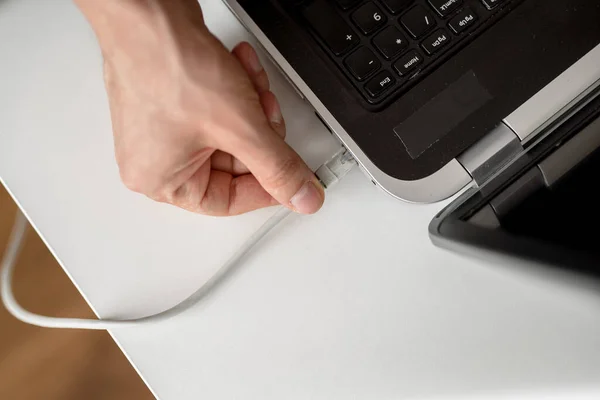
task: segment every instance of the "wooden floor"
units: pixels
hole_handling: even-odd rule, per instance
[[[33,399],[56,400],[153,399],[152,395],[109,335],[102,331],[82,331],[45,329],[28,326],[14,319],[0,304],[0,400],[26,400]],[[30,230],[26,244],[15,273],[15,295],[24,306],[36,312],[50,315],[92,317],[93,314],[69,279],[34,232]],[[4,250],[15,213],[15,205],[0,184],[0,256]]]

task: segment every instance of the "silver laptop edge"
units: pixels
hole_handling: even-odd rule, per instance
[[[507,117],[504,121],[519,137],[523,142],[527,142],[550,124],[561,117],[570,110],[572,106],[595,89],[600,85],[600,45],[598,45],[572,66]]]
[[[382,189],[394,197],[405,201],[417,203],[432,203],[451,197],[473,181],[470,171],[474,171],[477,167],[465,168],[458,160],[454,159],[432,175],[422,179],[413,181],[404,181],[391,177],[375,166],[301,78],[277,49],[242,8],[236,0],[223,0],[235,16],[258,41],[265,51],[302,98],[306,99],[341,142],[353,155],[369,178]],[[506,140],[506,132],[510,132],[514,139],[523,142],[531,140],[547,125],[563,116],[570,110],[570,106],[600,84],[600,44],[530,99],[501,122],[501,129],[490,133],[501,133],[497,138],[503,145]]]

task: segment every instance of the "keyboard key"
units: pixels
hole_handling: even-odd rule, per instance
[[[352,84],[360,93],[362,97],[373,104],[379,104],[416,82],[426,77],[434,63],[447,61],[459,48],[459,44],[476,34],[480,27],[490,26],[505,14],[497,11],[520,0],[277,0],[289,5],[290,12],[299,13],[307,27],[333,59],[332,63],[344,73]]]
[[[381,9],[371,2],[368,2],[362,6],[356,11],[352,15],[352,19],[357,25],[365,34],[369,34],[379,27],[383,25],[387,20],[386,16],[382,13]]]
[[[345,63],[352,74],[359,80],[363,80],[374,72],[379,69],[381,65],[379,61],[372,51],[366,47],[361,47],[346,58]]]
[[[404,10],[408,8],[408,6],[415,0],[380,0],[393,14],[397,14]]]
[[[394,65],[394,67],[401,76],[407,76],[419,66],[424,62],[423,58],[416,50],[412,50],[400,58]]]
[[[449,44],[451,39],[449,34],[444,30],[440,29],[428,37],[423,41],[422,46],[427,52],[427,53],[432,54],[436,53]]]
[[[373,42],[376,48],[388,59],[390,59],[397,55],[408,46],[408,42],[398,29],[390,25],[374,37]]]
[[[475,25],[478,19],[477,14],[467,7],[463,10],[453,18],[449,21],[449,27],[457,34],[462,32],[466,30]]]
[[[343,9],[348,9],[357,4],[359,0],[335,0],[338,5]]]
[[[303,15],[312,27],[334,54],[340,55],[346,52],[356,45],[359,41],[358,37],[355,33],[344,20],[326,0],[316,0],[304,9]]]
[[[437,11],[439,15],[444,17],[449,15],[453,11],[457,9],[462,3],[462,0],[429,0],[430,5]]]
[[[496,7],[505,1],[506,0],[482,0],[483,4],[490,10]]]
[[[390,72],[386,71],[382,71],[374,77],[365,85],[365,89],[370,96],[374,98],[379,96],[389,88],[394,85],[395,81],[396,81],[394,77]]]
[[[401,17],[400,21],[404,27],[413,37],[417,38],[421,37],[431,30],[436,26],[436,21],[433,15],[423,7],[419,6],[415,6],[409,11]]]

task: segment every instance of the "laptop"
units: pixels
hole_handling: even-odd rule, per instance
[[[600,145],[599,99],[600,87],[600,0],[224,0],[243,25],[252,33],[297,92],[313,109],[332,134],[352,153],[372,183],[398,199],[418,203],[435,203],[463,191],[462,195],[436,217],[429,228],[435,244],[451,247],[492,250],[550,262],[573,262],[573,257],[563,261],[561,247],[575,252],[582,265],[600,258],[592,239],[565,234],[575,223],[558,210],[578,209],[577,218],[589,219],[574,196],[590,196],[582,202],[591,207],[596,198],[573,182],[594,182],[594,165],[600,172],[600,162],[592,149]]]

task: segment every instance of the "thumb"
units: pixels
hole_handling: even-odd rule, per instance
[[[324,190],[314,174],[297,153],[269,126],[265,132],[260,132],[242,139],[243,143],[238,143],[231,153],[244,163],[265,190],[281,204],[301,214],[311,214],[316,212],[322,207],[324,200]]]

